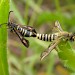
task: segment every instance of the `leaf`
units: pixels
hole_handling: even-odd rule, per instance
[[[59,45],[58,44],[59,49],[58,54],[60,58],[63,62],[65,66],[69,68],[71,70],[75,72],[75,53],[71,47],[69,43],[70,42],[61,41]]]
[[[0,75],[9,75],[8,70],[7,57],[7,30],[6,25],[3,25],[0,29]],[[0,24],[5,23],[7,23],[9,10],[9,0],[0,0]]]

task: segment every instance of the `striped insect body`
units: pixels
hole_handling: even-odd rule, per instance
[[[41,40],[46,41],[52,41],[58,38],[59,37],[58,33],[50,34],[41,34],[37,33],[36,37]]]

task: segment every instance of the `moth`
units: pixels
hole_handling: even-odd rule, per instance
[[[21,26],[12,22],[9,21],[9,17],[8,15],[8,23],[6,23],[0,24],[0,27],[5,24],[7,24],[7,25],[10,30],[11,31],[16,33],[16,34],[19,38],[23,45],[27,47],[28,49],[29,45],[29,41],[26,39],[24,38],[27,37],[35,37],[36,31],[33,27],[29,26]],[[12,11],[10,11],[9,14],[10,15],[11,12],[14,12]]]

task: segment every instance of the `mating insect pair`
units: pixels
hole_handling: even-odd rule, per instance
[[[14,23],[10,22],[9,21],[9,17],[8,15],[8,23],[6,23],[0,24],[0,27],[5,24],[7,24],[8,28],[13,32],[15,32],[23,44],[24,46],[29,47],[29,41],[23,37],[35,37],[36,32],[34,28],[30,26],[22,26],[22,27]],[[10,11],[9,14],[10,15],[11,12],[14,12],[12,11]]]
[[[62,29],[58,21],[55,22],[55,27],[58,31],[58,32],[51,34],[41,34],[37,33],[35,29],[33,27],[29,26],[22,26],[22,27],[18,25],[11,22],[10,23],[8,19],[8,23],[6,23],[0,24],[0,26],[5,25],[3,24],[7,24],[11,31],[14,31],[17,35],[23,44],[24,46],[29,47],[29,41],[24,38],[27,37],[36,37],[36,38],[44,41],[48,41],[52,42],[47,49],[43,52],[41,56],[41,60],[45,58],[60,42],[62,38],[63,39],[73,41],[75,40],[75,34],[64,31]],[[10,12],[11,12],[11,11],[10,10]],[[9,14],[10,16],[10,13]],[[8,18],[9,20],[9,17]]]

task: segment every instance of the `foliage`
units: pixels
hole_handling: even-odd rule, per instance
[[[59,49],[58,54],[60,58],[63,62],[65,66],[69,68],[71,70],[75,72],[75,62],[74,64],[75,60],[74,57],[75,59],[75,53],[73,49],[71,47],[69,42],[65,42],[63,41],[59,44],[58,48],[59,46]]]

